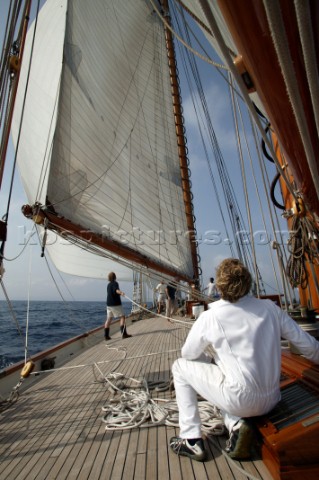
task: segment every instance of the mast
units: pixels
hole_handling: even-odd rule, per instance
[[[0,188],[1,188],[7,150],[11,127],[13,113],[20,73],[20,68],[22,60],[30,12],[32,0],[26,0],[23,14],[22,27],[19,36],[14,42],[17,46],[17,52],[10,52],[14,43],[10,44],[12,38],[8,38],[5,47],[6,53],[2,67],[3,71],[1,73],[1,83],[4,82],[5,76],[5,68],[9,73],[11,86],[8,98],[7,111],[5,117],[5,121],[4,128],[1,140],[0,151]],[[12,34],[14,34],[14,25],[10,25],[10,31],[12,27]],[[14,16],[11,21],[13,23]]]
[[[242,57],[246,76],[250,77],[279,141],[296,183],[296,187],[303,197],[306,205],[310,211],[319,215],[319,170],[318,161],[319,141],[315,118],[315,112],[317,105],[312,101],[305,63],[306,59],[303,53],[295,9],[294,2],[272,2],[278,11],[278,25],[283,27],[276,30],[276,25],[271,27],[269,16],[264,7],[270,2],[259,0],[244,2],[240,0],[218,0],[219,7],[239,52]],[[314,22],[318,19],[319,11],[319,2],[303,2],[305,9],[309,9],[310,15]],[[315,55],[314,61],[318,69],[318,43],[314,37],[313,47]],[[309,25],[309,29],[315,28],[315,23]],[[312,34],[315,38],[315,29]]]
[[[243,73],[250,78],[271,123],[273,144],[278,163],[281,167],[281,175],[288,170],[288,184],[281,176],[280,180],[284,201],[285,215],[290,231],[289,248],[291,255],[287,266],[286,273],[293,288],[298,288],[301,306],[311,310],[319,307],[318,259],[319,171],[318,153],[319,149],[318,122],[318,106],[313,93],[318,87],[318,75],[311,77],[312,70],[318,70],[318,44],[316,34],[319,6],[319,2],[294,2],[259,0],[244,2],[237,0],[218,0],[218,4],[243,61]],[[300,13],[304,15],[301,22]]]
[[[1,189],[6,159],[8,145],[11,129],[13,114],[17,92],[20,74],[20,69],[23,55],[32,0],[26,0],[22,16],[20,27],[15,42],[12,37],[16,34],[15,24],[18,20],[18,2],[13,6],[8,7],[8,21],[7,26],[8,30],[7,35],[3,42],[3,57],[1,63],[1,76],[0,80],[1,102],[1,110],[3,108],[3,112],[1,111],[1,119],[4,123],[1,133],[0,146],[0,189]],[[12,171],[11,185],[8,197],[7,209],[0,222],[0,277],[1,275],[5,244],[7,237],[7,232],[8,212],[11,199],[13,180],[15,169],[15,162]]]
[[[179,85],[176,64],[174,45],[171,31],[167,27],[164,23],[168,61],[171,78],[171,84],[173,108],[175,122],[181,173],[182,181],[183,195],[185,206],[191,251],[194,273],[194,281],[198,282],[200,274],[200,268],[198,262],[199,255],[197,249],[196,230],[195,226],[193,208],[191,191],[190,186],[189,170],[186,143],[184,133],[185,129],[181,106],[180,90]],[[168,0],[161,0],[164,16],[168,24],[170,24],[170,20]]]
[[[311,229],[312,227],[319,228],[315,219],[306,209],[302,199],[295,200],[291,194],[281,176],[279,179],[285,210],[284,215],[286,219],[291,236],[289,242],[289,248],[290,256],[287,269],[288,280],[293,288],[298,288],[301,307],[305,307],[309,310],[317,310],[319,307],[319,265],[314,260],[314,254],[317,253],[317,247],[315,246],[316,236]],[[272,139],[276,155],[280,163],[285,170],[288,167],[281,150],[276,135],[272,132]],[[308,235],[303,231],[306,227]],[[293,178],[290,174],[291,182],[293,182]]]

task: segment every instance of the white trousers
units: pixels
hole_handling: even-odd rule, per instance
[[[204,353],[198,360],[189,360],[182,358],[175,361],[172,367],[177,402],[179,411],[180,438],[197,438],[201,437],[201,423],[198,408],[197,393],[221,410],[226,428],[230,431],[241,417],[250,417],[265,414],[273,408],[280,399],[280,394],[279,387],[275,391],[270,393],[264,392],[256,392],[233,381],[230,384],[218,366],[208,362],[212,361]]]

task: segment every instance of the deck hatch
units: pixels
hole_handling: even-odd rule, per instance
[[[273,410],[269,414],[268,418],[277,429],[279,430],[311,416],[319,413],[319,403],[318,394],[313,390],[297,382],[287,386],[287,387],[281,390],[281,400]]]

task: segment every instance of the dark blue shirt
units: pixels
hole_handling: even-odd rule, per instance
[[[119,286],[118,282],[114,281],[111,281],[107,286],[107,300],[106,302],[107,306],[117,306],[121,305],[121,297],[117,292],[116,294],[116,290],[119,290]]]

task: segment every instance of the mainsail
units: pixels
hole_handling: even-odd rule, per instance
[[[112,246],[106,255],[130,266],[148,268],[187,280],[194,279],[193,233],[189,228],[185,211],[184,189],[180,167],[179,149],[172,100],[170,68],[167,55],[164,26],[149,2],[120,0],[114,1],[97,0],[92,3],[85,0],[52,0],[45,3],[37,22],[29,31],[16,108],[16,119],[24,109],[18,156],[18,160],[30,202],[45,205],[45,215],[63,219],[65,229],[70,231],[70,225],[76,226],[77,234],[86,232],[85,241],[86,247],[97,238]],[[38,152],[36,172],[30,170],[30,152],[32,147],[31,159]],[[29,90],[27,103],[23,104],[25,87]],[[17,138],[19,125],[15,124],[13,134]],[[50,222],[60,231],[51,217]]]

